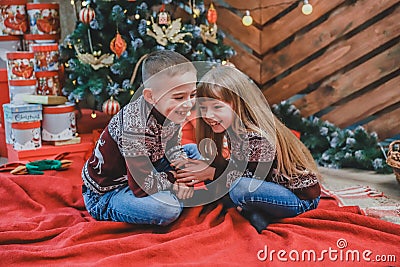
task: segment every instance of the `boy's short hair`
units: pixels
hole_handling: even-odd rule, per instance
[[[146,85],[146,81],[154,75],[162,71],[167,74],[172,76],[176,74],[185,73],[191,71],[196,72],[195,68],[187,58],[180,54],[176,52],[169,50],[162,50],[160,51],[155,51],[150,53],[143,62],[142,67],[142,80]],[[170,68],[174,66],[177,67]]]

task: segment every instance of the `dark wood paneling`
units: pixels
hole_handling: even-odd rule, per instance
[[[400,108],[398,108],[386,114],[385,114],[370,122],[365,125],[364,126],[365,129],[370,132],[376,132],[381,140],[392,137],[399,134],[400,130]]]
[[[344,2],[346,0],[330,0],[328,1],[316,1],[314,5],[313,3],[314,9],[313,13],[307,16],[303,15],[301,11],[301,7],[302,3],[299,2],[299,8],[294,9],[290,12],[283,18],[263,28],[262,33],[262,41],[261,48],[262,54],[266,52],[283,41],[308,24],[313,22],[331,10]]]
[[[327,20],[311,30],[296,36],[295,40],[287,46],[275,53],[269,53],[263,58],[262,67],[263,76],[261,82],[264,83],[281,74],[288,69],[292,67],[321,49],[331,44],[348,33],[378,14],[384,9],[388,8],[395,4],[399,0],[381,0],[375,1],[371,6],[370,1],[357,1],[355,5],[351,6],[343,6],[331,14]],[[357,11],[357,16],[353,15]]]
[[[337,107],[326,115],[322,116],[322,119],[330,121],[334,121],[337,126],[342,127],[346,127],[364,119],[365,119],[381,110],[399,102],[400,102],[400,92],[397,90],[392,90],[400,84],[400,76],[395,77],[397,78],[392,79],[371,91],[365,93],[360,96],[349,101],[342,105]]]
[[[227,43],[233,46],[238,53],[231,61],[258,84],[270,104],[278,103],[283,100],[289,100],[300,110],[303,116],[316,115],[341,127],[353,125],[364,125],[368,130],[377,132],[380,139],[391,137],[400,133],[400,94],[399,77],[400,55],[400,0],[359,0],[355,1],[335,0],[308,0],[313,6],[313,14],[306,16],[301,13],[302,1],[254,0],[224,0],[230,7],[216,7],[219,13],[218,26],[228,34]],[[245,9],[250,9],[255,22],[251,27],[242,26],[241,18]]]
[[[400,27],[398,26],[399,16],[395,11],[393,13],[349,39],[338,43],[330,47],[322,56],[297,70],[264,91],[264,94],[270,103],[276,103],[286,99],[307,88],[308,85],[321,80],[339,70],[343,68],[348,64],[360,58],[378,48],[382,45],[400,35]]]
[[[400,64],[400,44],[398,44],[345,73],[340,73],[328,79],[316,90],[310,93],[304,97],[294,102],[295,106],[299,108],[304,116],[308,116],[316,113],[323,109],[332,105],[342,99],[352,94],[357,92],[363,88],[387,75],[392,72],[398,69]]]

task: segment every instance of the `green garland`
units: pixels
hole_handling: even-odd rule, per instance
[[[317,163],[321,166],[333,168],[354,168],[368,170],[373,170],[378,173],[393,173],[392,168],[386,164],[385,154],[386,154],[379,142],[376,133],[369,133],[360,125],[353,130],[347,129],[341,129],[329,122],[321,120],[313,115],[307,118],[301,117],[300,112],[296,107],[287,101],[284,101],[277,105],[273,105],[272,111],[285,125],[291,129],[301,132],[301,141],[308,147]]]

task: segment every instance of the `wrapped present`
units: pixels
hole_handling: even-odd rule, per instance
[[[10,52],[6,53],[7,61],[7,71],[9,80],[24,80],[35,79],[34,67],[35,65],[34,52],[25,52],[19,51],[17,52]]]
[[[7,68],[7,59],[6,54],[9,52],[15,52],[19,50],[21,45],[21,40],[20,36],[4,35],[0,35],[0,68],[3,69]]]
[[[75,136],[76,130],[75,109],[75,105],[71,103],[66,103],[66,104],[54,106],[43,106],[42,137],[43,141],[56,141],[67,140],[71,139]]]
[[[58,71],[59,67],[59,55],[58,44],[34,44],[36,45],[31,45],[31,49],[34,53],[35,62],[34,67],[34,68],[36,72],[47,71]]]
[[[13,139],[11,135],[11,123],[29,122],[38,121],[42,120],[42,105],[38,104],[8,104],[3,104],[4,118],[5,122],[4,123],[5,128],[6,144],[13,144]]]
[[[30,150],[37,149],[41,147],[41,140],[40,121],[33,121],[31,122],[19,122],[11,123],[11,136],[13,148],[16,150]]]
[[[58,43],[59,38],[60,40],[60,35],[58,34],[24,34],[23,39],[23,47],[24,51],[32,51],[31,46],[31,45],[40,44],[51,44]]]
[[[43,71],[39,72],[35,72],[36,76],[37,82],[36,94],[41,95],[59,95],[60,93],[60,85],[58,73],[57,71]]]
[[[17,104],[23,104],[26,102],[22,99],[24,95],[32,95],[36,93],[37,82],[36,79],[32,79],[28,80],[10,80],[9,83],[9,87],[10,103]]]
[[[0,35],[22,35],[28,31],[28,24],[25,6],[28,0],[0,0],[0,7],[2,12],[0,12]]]
[[[59,34],[60,32],[59,3],[28,3],[26,6],[29,21],[30,29],[30,34]]]

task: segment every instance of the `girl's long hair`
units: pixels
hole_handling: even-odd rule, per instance
[[[288,178],[304,174],[305,170],[310,171],[320,177],[318,169],[310,152],[300,140],[272,113],[267,102],[258,87],[244,74],[235,68],[226,66],[219,66],[212,69],[203,76],[197,88],[197,98],[200,103],[205,98],[210,98],[222,101],[231,105],[233,110],[236,114],[236,118],[231,126],[234,133],[239,133],[245,131],[254,131],[260,134],[269,140],[271,144],[276,147],[277,167],[278,171]],[[217,155],[222,155],[224,133],[217,134],[213,132],[210,126],[199,116],[196,122],[196,139],[202,154],[208,158],[213,158]],[[200,115],[200,110],[198,109],[196,114]]]

